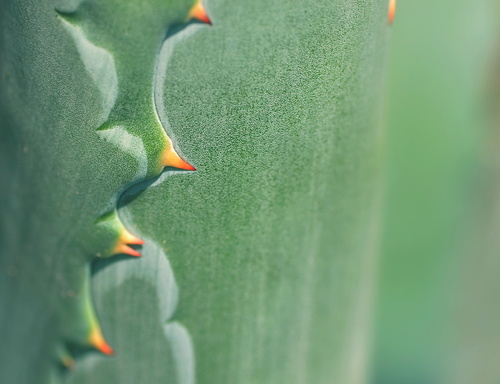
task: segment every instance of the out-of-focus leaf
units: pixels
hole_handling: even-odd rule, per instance
[[[493,31],[494,1],[424,1],[400,1],[392,35],[389,87],[389,114],[386,213],[383,239],[376,333],[374,350],[373,381],[378,384],[425,384],[444,383],[451,370],[458,370],[456,362],[452,364],[455,348],[457,315],[453,307],[461,295],[458,291],[460,270],[470,232],[474,206],[473,197],[479,189],[482,143],[485,131],[483,102],[488,64],[496,37]]]

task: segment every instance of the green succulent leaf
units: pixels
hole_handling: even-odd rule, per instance
[[[376,242],[379,193],[380,121],[388,6],[386,1],[261,0],[249,2],[205,1],[205,15],[193,1],[25,1],[1,1],[1,113],[0,172],[6,182],[1,191],[1,236],[0,327],[11,330],[0,346],[0,381],[20,383],[158,383],[357,383],[363,381]]]

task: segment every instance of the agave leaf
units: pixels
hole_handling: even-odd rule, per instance
[[[250,2],[206,1],[205,6],[213,26],[185,23],[191,2],[88,2],[74,3],[2,2],[2,128],[1,173],[9,183],[2,189],[1,268],[8,276],[0,281],[1,327],[13,331],[1,341],[0,381],[23,383],[58,381],[63,377],[56,364],[75,359],[75,369],[64,373],[70,383],[149,382],[196,383],[360,383],[364,376],[378,212],[381,91],[383,83],[387,14],[387,1],[254,1]],[[87,333],[88,313],[80,310],[87,301],[95,305],[94,317],[117,356],[109,357],[84,349],[84,341],[73,336]],[[120,232],[121,239],[136,235],[146,241],[141,258],[117,257],[95,262],[96,258],[112,255]],[[158,160],[168,145],[197,168],[195,173],[170,169],[157,176],[164,165],[179,165]],[[93,278],[92,290],[87,284],[90,265]],[[170,143],[157,128],[166,129]]]

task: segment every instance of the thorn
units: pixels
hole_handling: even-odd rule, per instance
[[[127,245],[128,244],[118,243],[113,250],[113,254],[125,254],[136,257],[140,257],[141,253]]]
[[[111,348],[105,340],[99,328],[99,327],[96,326],[92,331],[89,337],[89,343],[98,350],[103,353],[107,355],[113,355],[114,353],[113,349]]]
[[[396,7],[396,1],[398,0],[389,0],[388,20],[388,24],[391,25],[392,25],[395,17]]]
[[[162,159],[162,163],[161,163],[163,167],[172,167],[180,169],[192,171],[197,171],[194,167],[182,159],[170,145],[170,148],[166,149],[163,154]]]
[[[72,357],[68,356],[66,356],[62,358],[61,362],[63,366],[67,369],[73,369],[75,366],[75,361]]]
[[[126,244],[143,245],[144,243],[144,241],[136,236],[135,236],[132,234],[126,229],[124,229],[121,236],[120,240],[124,243]]]
[[[189,19],[195,19],[207,24],[212,25],[212,23],[207,14],[204,6],[202,2],[202,0],[197,0],[197,1],[191,9],[189,13]]]
[[[136,245],[140,245],[145,244],[143,240],[131,234],[127,229],[123,228],[122,232],[112,253],[121,253],[136,257],[141,257],[141,253],[129,246],[131,244]]]
[[[69,369],[69,370],[74,368],[75,366],[75,361],[74,359],[69,352],[66,347],[66,345],[61,345],[59,348],[58,352],[59,358],[59,362],[64,368]]]

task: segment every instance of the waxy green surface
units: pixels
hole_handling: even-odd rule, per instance
[[[142,193],[121,201],[119,212],[127,228],[146,240],[142,258],[109,259],[93,265],[93,295],[104,335],[117,354],[111,358],[73,346],[77,367],[64,375],[68,383],[150,382],[191,383],[193,378],[178,368],[191,361],[187,355],[178,363],[179,327],[189,332],[194,351],[195,383],[357,383],[363,381],[376,243],[380,141],[380,107],[384,73],[387,5],[385,1],[271,1],[235,2],[214,0],[204,3],[214,26],[201,27],[175,42],[162,92],[165,109],[175,145],[198,171],[165,173]],[[62,340],[70,339],[85,323],[79,311],[87,266],[103,243],[94,221],[117,202],[113,200],[136,176],[141,162],[95,132],[103,124],[104,96],[92,78],[65,23],[74,3],[1,2],[1,171],[4,182],[1,193],[1,232],[0,327],[5,330],[0,350],[0,382],[41,383],[61,381],[56,357]],[[118,75],[118,96],[109,118],[144,139],[149,175],[153,174],[158,148],[150,117],[154,61],[169,23],[183,22],[191,4],[146,2],[103,2],[103,10],[82,27],[90,42],[113,55]],[[177,305],[174,295],[174,274],[179,292]]]

